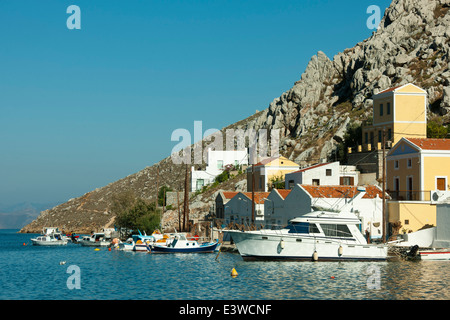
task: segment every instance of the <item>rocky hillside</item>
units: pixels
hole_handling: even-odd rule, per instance
[[[353,121],[359,122],[371,115],[372,95],[385,89],[408,83],[413,83],[427,90],[429,103],[428,118],[441,117],[445,123],[450,123],[450,72],[449,68],[450,46],[450,0],[394,0],[386,11],[379,28],[371,37],[336,55],[331,59],[321,52],[313,56],[301,78],[293,87],[271,102],[268,108],[226,128],[255,129],[279,129],[281,133],[280,153],[303,166],[328,158],[333,158],[338,144],[342,139],[349,123]],[[154,165],[106,186],[87,193],[83,196],[45,211],[34,221],[22,229],[22,232],[37,232],[45,225],[58,226],[68,231],[87,232],[112,223],[114,218],[109,211],[112,195],[125,190],[133,190],[137,196],[155,200],[157,180],[160,185],[167,185],[176,190],[182,188],[184,181],[184,167],[173,163],[169,157]],[[206,198],[197,198],[195,215],[200,217],[208,212],[209,206]],[[173,212],[168,212],[168,216],[173,216]],[[203,201],[205,205],[197,205]]]

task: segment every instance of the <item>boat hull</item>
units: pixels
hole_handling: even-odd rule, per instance
[[[92,241],[80,240],[80,244],[83,246],[98,247],[104,247],[110,245],[110,242],[104,241]]]
[[[422,260],[439,260],[441,261],[446,260],[450,260],[450,250],[443,250],[445,251],[437,250],[431,250],[429,251],[420,251],[419,253],[421,261]]]
[[[62,246],[67,245],[67,241],[62,240],[52,241],[43,241],[32,239],[31,240],[33,245],[40,246]]]
[[[210,253],[215,252],[216,248],[218,248],[219,244],[220,243],[211,243],[213,244],[203,245],[196,247],[185,248],[175,247],[175,248],[167,246],[154,245],[151,249],[152,254],[153,253]]]
[[[387,260],[388,248],[383,245],[378,245],[358,244],[348,240],[344,241],[340,241],[331,239],[321,239],[284,235],[273,235],[256,232],[229,231],[231,236],[240,254],[244,260],[277,260],[310,261],[314,260],[325,261],[363,260],[378,261],[382,261]]]

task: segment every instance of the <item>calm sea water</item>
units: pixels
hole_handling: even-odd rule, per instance
[[[35,235],[27,234],[18,234],[16,230],[0,230],[0,300],[191,300],[376,300],[438,300],[450,298],[449,281],[450,262],[417,261],[412,262],[244,262],[238,254],[222,252],[216,260],[216,254],[154,254],[125,252],[103,248],[99,251],[71,243],[63,247],[44,247],[32,246],[30,239]],[[68,279],[75,274],[68,272],[69,266],[77,266],[80,271],[79,277],[80,289],[68,289]],[[239,275],[234,278],[229,275],[234,267]],[[67,261],[63,266],[60,261]]]

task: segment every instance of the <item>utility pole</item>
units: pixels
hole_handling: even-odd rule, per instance
[[[255,217],[255,186],[254,169],[254,164],[252,164],[252,215],[251,219],[252,223],[252,227],[254,225]]]
[[[156,190],[156,201],[155,210],[156,212],[158,208],[159,194],[159,164],[157,167],[157,173]]]
[[[387,230],[386,207],[385,191],[386,189],[386,175],[385,154],[385,128],[383,128],[382,143],[382,207],[383,227],[383,241],[386,242],[387,240]]]
[[[184,211],[183,230],[186,231],[189,223],[189,166],[190,165],[186,164],[185,184],[184,201]]]

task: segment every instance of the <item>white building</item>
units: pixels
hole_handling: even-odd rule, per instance
[[[330,163],[324,163],[318,164],[289,173],[285,174],[285,189],[292,189],[296,184],[304,185],[351,185],[353,186],[358,185],[358,176],[359,172],[357,171],[355,166],[342,165],[338,162],[334,162]]]
[[[223,172],[227,165],[231,165],[235,167],[248,165],[248,151],[246,150],[239,151],[233,150],[229,151],[221,150],[214,150],[208,149],[207,156],[207,165],[205,170],[194,170],[194,165],[191,169],[191,190],[194,192],[203,188],[203,186],[213,183],[216,177]]]
[[[266,227],[275,227],[288,225],[289,220],[318,209],[338,211],[349,210],[355,213],[361,219],[361,231],[364,233],[367,229],[373,239],[382,237],[382,190],[375,186],[368,186],[360,190],[354,186],[324,186],[302,185],[297,184],[292,190],[279,190],[275,189],[266,197],[265,206],[265,223]]]
[[[252,222],[252,192],[239,192],[235,195],[224,204],[224,224],[235,223],[242,225],[250,226]],[[265,198],[269,196],[269,192],[254,192],[255,212],[255,225],[259,227],[264,224],[264,213],[265,207],[264,202]],[[230,191],[228,194],[232,194]]]

